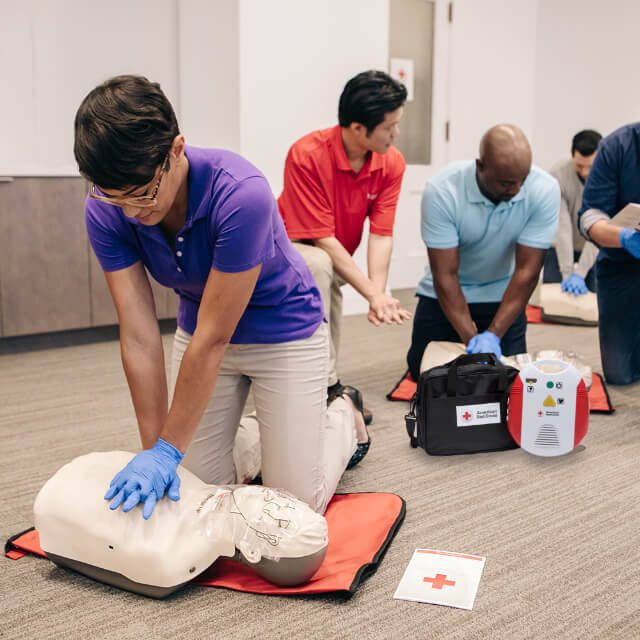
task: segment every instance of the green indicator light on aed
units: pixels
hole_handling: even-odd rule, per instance
[[[552,389],[554,387],[554,383],[552,381],[548,381],[546,384],[547,388]]]

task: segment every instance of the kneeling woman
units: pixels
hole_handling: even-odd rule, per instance
[[[76,115],[74,152],[82,175],[92,183],[84,212],[90,241],[102,267],[118,313],[122,357],[144,449],[114,479],[105,497],[127,511],[143,501],[143,516],[150,517],[156,501],[166,495],[179,500],[179,479],[175,472],[180,461],[205,482],[218,485],[233,482],[232,448],[249,388],[253,388],[262,452],[262,477],[265,485],[286,489],[318,511],[323,513],[345,468],[366,454],[368,440],[361,412],[361,395],[352,388],[327,408],[328,338],[320,296],[305,263],[289,242],[273,196],[265,177],[245,159],[229,151],[186,147],[171,106],[158,84],[137,76],[119,76],[97,87],[84,99]],[[177,291],[180,301],[172,361],[171,390],[167,390],[162,343],[145,266],[158,282]]]

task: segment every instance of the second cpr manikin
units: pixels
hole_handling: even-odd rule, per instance
[[[103,497],[111,479],[133,456],[127,452],[99,452],[79,457],[61,468],[41,489],[34,504],[35,522],[42,548],[52,561],[103,582],[153,597],[165,597],[205,570],[220,556],[235,557],[272,582],[282,585],[300,584],[308,580],[323,562],[328,542],[326,519],[287,492],[258,486],[238,486],[220,487],[205,484],[183,467],[179,469],[181,484],[179,501],[159,500],[150,520],[143,520],[139,505],[132,512],[112,511]]]

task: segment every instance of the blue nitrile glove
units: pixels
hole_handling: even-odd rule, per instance
[[[572,294],[576,296],[588,293],[588,289],[585,282],[584,278],[577,273],[573,273],[562,281],[561,286],[561,290]]]
[[[128,512],[140,502],[144,502],[143,513],[143,518],[147,519],[151,516],[157,500],[163,497],[166,491],[170,499],[176,501],[180,499],[179,491],[180,479],[177,473],[177,468],[184,455],[174,446],[162,439],[158,439],[152,448],[145,450],[138,454],[114,477],[104,498],[108,500],[114,498],[110,506],[113,511],[122,504],[122,512]]]
[[[500,339],[493,333],[487,330],[472,337],[467,346],[466,353],[494,353],[498,359],[501,357],[502,353],[500,345]]]
[[[640,232],[634,230],[629,228],[623,228],[620,232],[619,237],[621,246],[631,254],[635,258],[640,259]]]

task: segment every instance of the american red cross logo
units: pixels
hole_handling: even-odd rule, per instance
[[[471,415],[467,410],[462,416],[466,421],[470,420],[472,416]]]
[[[404,70],[402,69],[401,68],[398,72],[398,76],[403,80],[406,74]]]
[[[436,573],[435,578],[427,577],[423,577],[423,582],[432,582],[432,588],[442,590],[444,586],[455,586],[456,582],[452,580],[447,580],[446,574]]]

